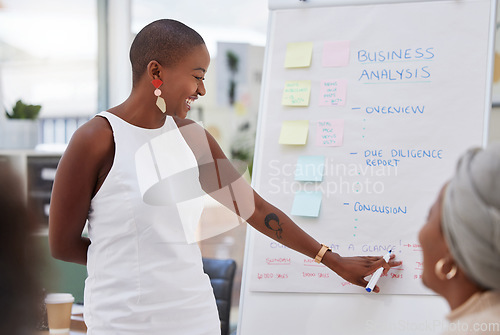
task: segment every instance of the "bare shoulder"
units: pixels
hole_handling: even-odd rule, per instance
[[[104,117],[96,116],[88,121],[76,130],[69,144],[84,145],[88,145],[92,148],[100,148],[109,144],[113,142],[113,131],[110,126],[108,121]]]
[[[110,125],[105,118],[97,116],[93,118],[77,129],[73,135],[63,157],[68,155],[68,158],[76,159],[84,157],[91,160],[97,161],[101,161],[114,152],[114,146],[113,133]]]
[[[73,137],[78,141],[98,142],[105,139],[112,140],[112,130],[110,125],[106,118],[98,116],[94,117],[77,129]]]

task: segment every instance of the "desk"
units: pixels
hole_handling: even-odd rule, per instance
[[[73,313],[71,317],[70,334],[71,335],[83,335],[87,334],[86,330],[87,330],[86,326],[83,320],[83,314],[80,314],[82,307],[78,305],[74,305],[73,308]],[[39,335],[49,335],[49,331],[40,331],[36,334]]]
[[[70,333],[70,335],[85,335],[86,333],[86,332],[71,330]],[[49,335],[49,331],[41,331],[36,335]]]
[[[87,334],[85,324],[82,322],[84,321],[75,321],[75,319],[73,317],[72,319],[70,331],[70,335],[83,335]],[[49,335],[49,331],[40,331],[36,334],[39,335]]]

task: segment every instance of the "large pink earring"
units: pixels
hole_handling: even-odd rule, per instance
[[[160,110],[164,113],[166,112],[166,105],[165,101],[161,96],[162,91],[158,88],[163,84],[162,80],[158,79],[153,79],[152,82],[155,88],[154,94],[157,96],[156,104]]]

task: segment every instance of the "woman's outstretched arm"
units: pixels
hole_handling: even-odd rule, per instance
[[[186,131],[189,127],[185,128],[183,134],[199,162],[200,180],[203,190],[226,207],[230,209],[260,232],[286,246],[314,259],[322,247],[322,245],[298,226],[284,213],[259,195],[236,170],[227,158],[213,137],[207,132],[192,131],[197,125],[191,127],[191,131]],[[389,263],[385,262],[381,256],[343,257],[329,250],[322,257],[322,263],[346,280],[356,285],[366,286],[367,282],[364,278],[380,267],[384,267],[385,274],[392,266],[398,266],[402,262],[396,262],[393,255]],[[375,287],[374,291],[378,292],[379,288]]]

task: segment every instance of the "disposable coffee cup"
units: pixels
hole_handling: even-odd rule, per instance
[[[65,293],[52,293],[48,294],[45,300],[47,310],[48,324],[50,334],[69,334],[71,321],[71,313],[74,300],[73,294]]]

